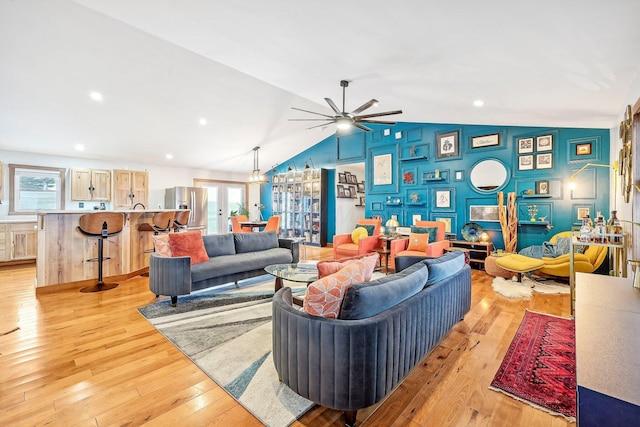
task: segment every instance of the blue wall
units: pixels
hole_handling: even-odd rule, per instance
[[[593,218],[598,210],[609,217],[609,168],[589,168],[576,177],[577,189],[571,192],[567,185],[570,175],[588,163],[609,164],[609,129],[554,128],[413,123],[400,122],[394,126],[373,126],[373,132],[358,132],[347,135],[333,135],[295,157],[281,163],[276,172],[283,172],[292,160],[300,170],[307,159],[312,158],[315,166],[329,169],[328,241],[332,241],[335,228],[335,165],[366,162],[366,216],[381,215],[385,221],[392,213],[397,215],[402,225],[410,225],[413,215],[421,215],[422,219],[448,218],[457,237],[461,239],[461,229],[470,219],[470,206],[495,206],[498,200],[495,192],[485,193],[476,191],[469,183],[469,173],[475,164],[484,159],[496,159],[507,166],[509,180],[501,190],[505,193],[514,192],[518,195],[517,208],[520,224],[518,231],[518,248],[541,243],[559,231],[568,230],[578,222],[577,210],[588,208]],[[391,154],[391,184],[373,185],[374,158],[387,158]],[[438,158],[436,136],[451,132],[458,133],[458,146],[456,152],[447,157]],[[500,249],[504,246],[499,222],[475,221],[488,231],[495,246]],[[535,191],[537,181],[549,181],[549,198],[522,198],[527,190]],[[538,218],[545,216],[553,228],[530,223],[527,207],[534,204],[538,207]],[[472,140],[477,137],[498,134],[498,144],[472,147]],[[536,137],[547,135],[552,136],[552,149],[548,151],[536,151]],[[540,154],[551,154],[552,163],[550,168],[538,170],[535,166],[536,157]],[[523,153],[518,150],[519,140],[533,138],[533,152]],[[445,191],[451,196],[448,208],[436,206],[435,197]],[[535,165],[530,170],[519,170],[519,159],[531,155]],[[261,201],[271,210],[270,185],[264,185],[261,191]],[[432,179],[437,168],[440,172],[441,180]],[[401,205],[394,206],[386,202],[400,199]],[[495,144],[495,139],[486,144]],[[413,183],[408,177],[413,174]]]

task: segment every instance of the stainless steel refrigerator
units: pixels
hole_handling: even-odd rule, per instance
[[[190,214],[187,226],[188,229],[196,230],[207,229],[208,210],[207,189],[194,187],[174,187],[165,189],[165,209],[190,209]]]

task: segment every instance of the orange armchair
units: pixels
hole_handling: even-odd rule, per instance
[[[239,216],[231,216],[229,217],[231,224],[232,228],[232,232],[237,233],[241,233],[250,231],[243,228],[239,222],[240,221],[238,217]],[[244,220],[245,222],[246,220],[246,215]]]
[[[356,223],[359,225],[374,225],[374,231],[373,235],[366,237],[360,239],[357,244],[352,241],[351,234],[344,234],[334,235],[333,240],[333,253],[334,259],[338,259],[362,255],[372,252],[376,248],[380,246],[379,236],[380,234],[381,219],[361,219]]]
[[[437,237],[435,242],[428,242],[426,252],[416,251],[411,251],[407,250],[409,239],[398,239],[390,241],[390,255],[389,260],[390,268],[395,269],[395,256],[420,256],[437,257],[441,256],[450,245],[450,241],[445,239],[445,223],[436,221],[416,221],[415,227],[437,227]]]

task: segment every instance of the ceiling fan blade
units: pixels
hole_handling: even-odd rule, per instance
[[[328,118],[333,119],[333,116],[328,115],[311,111],[295,107],[291,107],[291,109],[318,115],[323,116]]]
[[[330,98],[324,98],[325,100],[334,111],[335,112],[340,115],[342,115],[342,113],[335,104]]]
[[[402,110],[397,110],[393,111],[383,112],[378,113],[374,113],[366,115],[361,115],[356,117],[356,119],[363,119],[376,117],[385,116],[389,115],[402,114]]]
[[[314,126],[312,126],[308,128],[306,128],[307,130],[310,129],[321,127],[327,126],[331,124],[331,122],[326,122],[328,123],[321,124]]]
[[[350,113],[353,115],[356,115],[361,112],[365,110],[378,103],[379,102],[375,99],[371,99],[371,100],[367,102]]]
[[[354,122],[353,125],[358,128],[365,131],[371,131],[371,129],[357,122]]]
[[[295,119],[288,119],[288,121],[326,121],[329,123],[334,122],[334,120],[333,119],[315,118],[297,118]]]
[[[398,122],[392,121],[384,121],[370,120],[364,119],[366,120],[356,120],[356,122],[363,123],[382,124],[390,125],[394,125]]]

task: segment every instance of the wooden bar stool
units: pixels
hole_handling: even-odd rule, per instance
[[[98,257],[85,260],[88,262],[98,262],[98,282],[94,285],[80,289],[83,293],[104,291],[117,287],[118,283],[105,283],[103,280],[103,261],[111,258],[103,256],[103,247],[104,239],[118,234],[122,231],[124,224],[124,213],[106,212],[103,213],[94,213],[82,215],[79,220],[78,231],[87,237],[98,239]]]
[[[175,217],[173,223],[174,232],[178,232],[187,228],[190,215],[190,210],[180,210],[175,213]]]
[[[173,210],[168,212],[161,212],[155,213],[152,219],[152,223],[143,223],[138,226],[138,231],[147,232],[153,232],[154,235],[157,235],[161,233],[167,233],[171,231],[176,214]],[[144,250],[145,253],[154,252],[153,248],[149,249]]]

